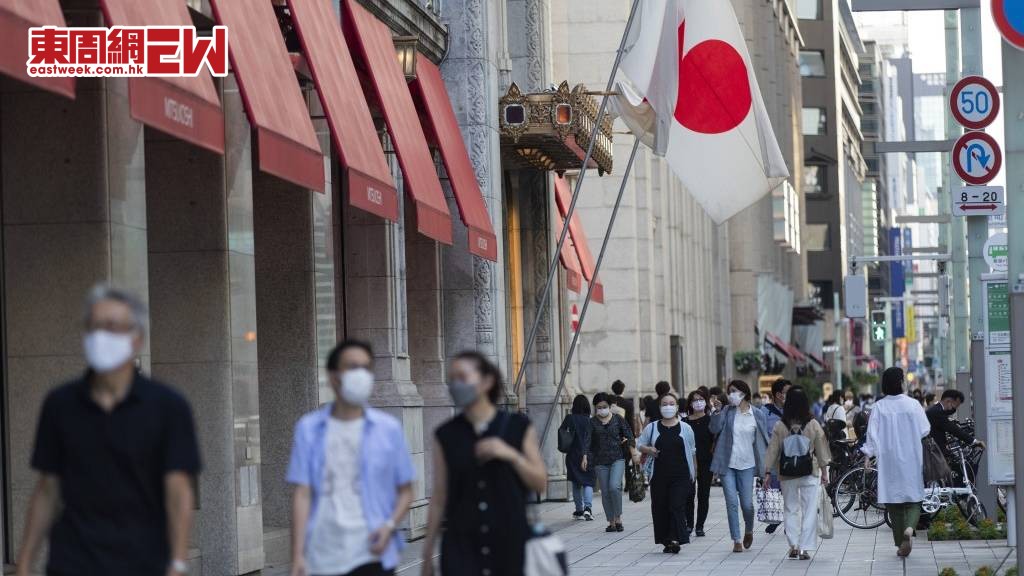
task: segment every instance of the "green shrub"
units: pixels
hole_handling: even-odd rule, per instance
[[[961,518],[954,523],[953,526],[955,534],[955,539],[960,540],[971,540],[976,538],[975,533],[970,524]]]
[[[1018,576],[1018,569],[1017,565],[1014,565],[1009,568],[1005,572],[1004,576]]]
[[[1002,509],[998,509],[997,512],[997,522],[1005,524],[1006,522],[1006,514],[1004,510]]]
[[[936,520],[932,522],[928,530],[928,539],[931,541],[941,541],[950,539],[950,533],[949,524],[943,521]]]
[[[939,576],[959,576],[957,572],[954,568],[950,567],[946,567],[939,572]]]
[[[975,572],[975,576],[995,576],[995,572],[993,568],[987,565],[978,568]]]
[[[1000,538],[1001,531],[994,521],[987,519],[983,519],[978,524],[978,537],[983,540],[995,540]]]

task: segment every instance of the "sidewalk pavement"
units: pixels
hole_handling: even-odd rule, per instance
[[[911,556],[905,560],[898,558],[887,525],[874,530],[855,530],[836,517],[834,539],[821,541],[811,561],[787,560],[788,544],[781,526],[773,536],[764,533],[765,526],[758,523],[752,548],[744,553],[733,553],[721,490],[714,488],[711,497],[711,511],[705,527],[707,537],[695,538],[676,555],[662,553],[662,547],[654,543],[649,500],[633,505],[624,494],[624,533],[607,533],[599,497],[595,498],[595,521],[572,521],[572,503],[548,502],[540,505],[542,521],[565,542],[571,565],[571,573],[589,576],[684,576],[714,574],[732,576],[937,576],[940,569],[952,566],[960,576],[972,576],[979,567],[987,565],[1003,574],[1015,561],[1005,540],[928,542],[922,533],[916,538]],[[414,541],[405,550],[403,563],[397,571],[400,576],[418,576],[423,544]],[[289,568],[282,566],[262,570],[263,576],[286,576]]]

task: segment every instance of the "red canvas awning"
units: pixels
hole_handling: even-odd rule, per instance
[[[147,125],[199,146],[218,153],[224,154],[224,122],[222,110],[209,70],[203,69],[198,77],[176,77],[130,78],[128,82],[130,111],[133,118]],[[186,4],[178,0],[100,0],[108,25],[114,26],[191,26],[192,22]]]
[[[75,78],[41,78],[28,76],[26,65],[28,58],[28,30],[32,27],[48,26],[65,27],[66,22],[58,0],[0,0],[0,72],[11,77],[32,85],[64,96],[71,99],[75,98]]]
[[[452,241],[451,219],[430,151],[402,70],[397,59],[390,29],[353,0],[345,0],[344,35],[351,49],[364,67],[369,83],[373,88],[387,124],[393,145],[404,175],[403,185],[410,198],[414,201],[417,227],[421,233],[440,242],[451,245]]]
[[[305,102],[300,91],[271,2],[244,0],[210,0],[214,15],[219,23],[228,27],[230,59],[250,121],[257,134],[259,169],[295,184],[322,192],[325,186],[324,161]]]
[[[570,235],[582,268],[583,274],[587,281],[594,284],[592,300],[599,303],[603,303],[603,286],[595,277],[596,262],[588,246],[588,241],[578,214],[574,210],[569,226]],[[559,176],[555,176],[556,204],[563,219],[567,212],[572,199],[572,193],[566,180]]]
[[[567,284],[567,288],[574,293],[580,293],[582,287],[581,268],[578,257],[572,244],[571,238],[567,238],[566,242],[563,245],[559,255],[560,263],[566,272]],[[564,222],[563,218],[559,215],[555,228],[556,237],[560,236]]]
[[[796,362],[805,362],[808,360],[803,353],[796,347],[782,340],[781,338],[770,332],[766,332],[766,339],[772,346]]]
[[[489,213],[480,189],[444,82],[437,66],[425,58],[420,58],[417,64],[417,79],[412,83],[413,93],[417,96],[425,117],[428,130],[440,152],[463,222],[467,227],[470,252],[497,263],[497,241]]]
[[[328,0],[287,0],[308,67],[319,94],[343,168],[348,187],[349,204],[396,222],[399,214],[397,192],[350,54],[341,30],[339,18]]]

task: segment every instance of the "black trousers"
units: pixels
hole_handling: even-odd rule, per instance
[[[686,515],[689,530],[703,530],[705,522],[709,512],[709,498],[713,475],[710,469],[710,463],[706,463],[696,462],[697,472],[695,482],[695,489],[689,491],[686,501]],[[696,512],[696,523],[694,523],[694,513]],[[696,496],[696,510],[694,508],[694,502]]]
[[[394,570],[385,570],[380,562],[362,565],[345,574],[337,575],[335,576],[393,576]],[[329,575],[310,575],[313,576],[331,576]]]
[[[658,476],[656,472],[650,487],[652,516],[655,539],[656,544],[667,545],[672,542],[683,544],[690,542],[686,522],[686,502],[692,490],[692,484],[687,476],[667,477]]]

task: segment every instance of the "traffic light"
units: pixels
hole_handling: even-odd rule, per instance
[[[883,342],[887,340],[888,329],[886,322],[885,314],[884,310],[876,310],[871,312],[871,328],[872,340],[876,342]]]

